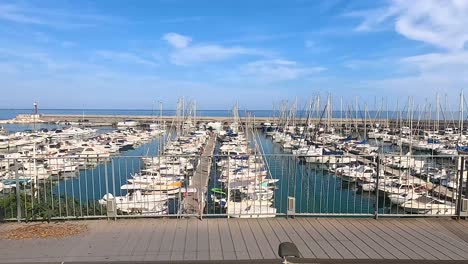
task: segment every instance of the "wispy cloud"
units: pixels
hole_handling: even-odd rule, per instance
[[[400,62],[406,66],[411,67],[418,71],[422,75],[431,75],[446,76],[449,78],[456,77],[456,80],[462,76],[468,76],[468,51],[461,51],[463,52],[447,53],[432,53],[421,55],[407,57],[402,59]]]
[[[468,39],[468,1],[452,0],[414,0],[410,1],[402,0],[391,0],[388,6],[376,9],[351,12],[346,15],[360,17],[364,20],[355,28],[358,31],[371,31],[379,29],[386,22],[394,23],[394,28],[396,32],[410,39],[420,41],[443,48],[450,50],[463,50]]]
[[[189,17],[179,17],[162,19],[158,22],[162,23],[169,24],[174,24],[185,23],[202,21],[203,19],[203,17],[199,16],[193,16]]]
[[[31,16],[22,8],[18,6],[10,4],[0,4],[0,19],[18,23],[35,24],[48,24],[48,22],[38,17]]]
[[[175,33],[171,32],[164,35],[163,38],[166,41],[172,46],[176,48],[184,48],[188,46],[188,45],[192,40],[192,38]]]
[[[246,34],[248,35],[239,36],[235,38],[225,39],[220,42],[225,44],[232,43],[245,43],[264,42],[277,40],[290,38],[302,35],[307,33],[309,32],[303,31],[297,32],[276,33],[266,34]]]
[[[349,12],[344,14],[344,16],[358,18],[362,20],[355,28],[354,30],[359,32],[380,31],[386,29],[392,29],[387,25],[383,25],[383,23],[393,16],[396,15],[397,11],[393,6],[388,6],[390,7],[385,7],[368,10],[362,10]]]
[[[162,37],[174,48],[169,57],[170,62],[177,65],[182,65],[186,66],[211,61],[219,61],[228,59],[242,55],[255,55],[260,56],[265,55],[265,52],[255,49],[253,49],[237,46],[230,47],[213,44],[192,44],[192,38],[175,33],[167,33]]]
[[[102,58],[103,58],[119,62],[122,62],[128,64],[138,64],[148,66],[157,66],[158,64],[156,61],[144,58],[133,53],[127,52],[115,51],[105,50],[101,50],[96,52],[96,54]]]
[[[4,4],[0,3],[0,20],[7,21],[11,23],[26,24],[51,27],[55,28],[64,29],[78,28],[94,26],[104,23],[121,21],[113,17],[97,14],[84,12],[80,13],[74,11],[36,7],[36,6],[16,4]]]
[[[300,65],[298,62],[294,61],[278,59],[272,60],[262,60],[256,61],[243,65],[240,70],[241,75],[251,77],[263,82],[274,82],[292,80],[308,76],[322,72],[327,69],[323,67],[308,67]]]
[[[395,6],[401,10],[396,22],[396,31],[410,39],[422,41],[428,43],[451,50],[460,50],[464,48],[465,44],[468,40],[468,1],[462,1],[458,0],[446,1],[427,0],[423,1],[402,1],[400,0],[395,2]]]
[[[354,70],[361,69],[374,70],[383,65],[397,70],[394,75],[388,74],[387,78],[360,81],[362,86],[387,89],[395,94],[403,94],[419,96],[428,91],[453,91],[468,86],[468,53],[465,48],[468,40],[468,1],[458,0],[390,0],[386,6],[375,9],[354,12],[346,15],[356,16],[362,18],[361,23],[354,29],[358,31],[372,31],[379,30],[383,27],[391,28],[397,33],[406,38],[427,44],[441,51],[400,58],[388,58],[372,61],[361,60],[347,62],[345,66]],[[380,72],[392,72],[382,70]]]

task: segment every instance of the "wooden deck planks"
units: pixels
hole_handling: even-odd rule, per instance
[[[311,225],[315,227],[317,231],[318,232],[326,239],[335,250],[340,253],[341,256],[345,259],[352,259],[356,258],[345,246],[326,229],[321,223],[318,219],[307,219]]]
[[[172,244],[171,260],[182,260],[184,259],[185,249],[187,241],[188,241],[187,236],[188,227],[187,227],[189,220],[181,219],[176,219],[177,223],[174,238]]]
[[[218,225],[219,220],[218,219],[214,219],[208,223],[208,221],[202,221],[207,223],[208,230],[209,252],[209,259],[214,260],[222,260],[223,258],[223,246],[225,242],[226,244],[225,246],[227,246],[226,238],[225,238],[224,242],[221,238],[221,233],[220,229]]]
[[[309,258],[316,258],[315,254],[312,252],[302,238],[297,234],[296,229],[298,228],[296,228],[291,225],[289,220],[284,218],[279,218],[277,222],[278,222],[292,242],[295,243],[298,248],[304,257]],[[291,221],[295,227],[297,225],[297,221]]]
[[[316,239],[309,235],[309,234],[306,229],[303,225],[302,221],[295,221],[296,224],[294,226],[298,234],[303,240],[316,258],[325,259],[329,258],[329,257],[323,249],[316,240]]]
[[[407,239],[396,234],[389,227],[385,226],[381,222],[370,219],[363,219],[363,224],[367,223],[367,224],[372,226],[375,231],[375,234],[379,235],[381,238],[386,240],[386,241],[394,246],[412,259],[424,259],[424,258],[433,255],[428,254],[423,250],[422,250],[411,242],[407,240]]]
[[[210,249],[209,236],[208,225],[208,221],[202,221],[196,220],[197,231],[196,250],[196,258],[192,258],[194,259],[201,260],[209,260],[210,258]]]
[[[247,221],[252,232],[253,236],[254,236],[260,251],[263,259],[273,259],[277,258],[277,256],[274,252],[267,238],[262,229],[258,223],[259,222],[255,219],[247,219]]]
[[[374,244],[366,243],[367,241],[361,239],[351,232],[347,219],[327,219],[330,225],[338,232],[343,236],[345,236],[348,240],[353,245],[358,248],[358,250],[365,254],[364,258],[377,259],[382,259],[382,256],[376,252],[373,248]],[[359,259],[361,257],[356,255]]]
[[[197,258],[198,242],[198,224],[199,220],[195,218],[191,218],[187,220],[186,219],[187,224],[186,229],[185,245],[183,257],[184,260],[196,260]]]
[[[269,245],[273,252],[275,252],[275,257],[276,255],[276,253],[281,242],[269,224],[268,221],[257,219],[251,221],[256,221],[261,230],[265,236],[265,237],[267,240]]]
[[[354,221],[350,223],[358,230],[358,231],[367,236],[371,239],[377,244],[384,248],[395,257],[399,259],[406,260],[411,258],[406,254],[398,247],[389,242],[385,239],[380,236],[380,230],[377,229],[372,226],[370,226],[367,224],[363,224],[361,219],[361,221]]]
[[[163,222],[163,219],[154,219],[154,220],[149,223],[148,222],[148,227],[144,228],[146,227],[143,225],[138,225],[141,227],[140,230],[138,238],[139,238],[136,244],[135,249],[132,254],[133,255],[143,255],[147,253],[152,240],[153,240],[154,232],[158,229],[162,227],[161,223]]]
[[[260,246],[257,241],[253,233],[249,223],[248,219],[239,219],[238,223],[244,240],[249,254],[250,259],[262,259],[263,257],[261,253]]]
[[[148,256],[149,255],[155,255],[159,253],[162,246],[164,235],[165,237],[166,230],[168,225],[167,221],[169,220],[165,219],[160,219],[162,220],[157,221],[159,220],[154,221],[155,225],[151,227],[151,237],[148,243],[149,243],[146,250]]]
[[[465,248],[468,248],[468,244],[463,241],[458,241],[451,238],[447,236],[439,236],[440,232],[433,232],[438,229],[432,226],[426,225],[421,222],[419,223],[415,222],[403,221],[404,225],[403,229],[405,230],[409,228],[413,229],[420,234],[421,239],[427,241],[431,241],[432,246],[434,251],[437,252],[442,251],[447,253],[445,254],[455,260],[468,259],[468,253]],[[399,224],[398,222],[393,224]]]
[[[16,259],[35,259],[43,261],[53,260],[76,261],[85,259],[90,261],[119,260],[144,260],[148,261],[163,260],[210,260],[277,259],[278,244],[287,241],[294,242],[305,257],[324,259],[422,259],[445,260],[468,260],[468,243],[461,238],[459,234],[466,234],[465,224],[447,219],[383,219],[375,220],[371,219],[309,218],[298,217],[293,219],[289,218],[251,219],[155,219],[133,219],[113,221],[89,221],[87,233],[71,238],[18,241],[0,240],[0,262],[6,262]]]
[[[410,245],[412,245],[411,249],[415,250],[417,252],[421,252],[425,254],[424,256],[428,256],[432,259],[445,260],[450,260],[451,258],[446,255],[440,254],[436,251],[437,247],[435,249],[427,244],[427,239],[421,239],[415,231],[411,228],[406,227],[404,230],[400,229],[398,225],[394,225],[391,221],[386,220],[388,219],[379,219],[378,222],[392,231],[395,237],[399,238],[400,241],[404,240],[408,241]]]
[[[238,219],[230,219],[226,221],[231,235],[234,246],[236,257],[239,260],[246,259],[250,259],[246,244],[239,227],[238,220]]]
[[[328,219],[319,219],[319,222],[334,236],[336,240],[340,241],[343,246],[345,246],[347,250],[353,254],[356,258],[361,259],[365,259],[370,258],[368,254],[365,253],[356,245],[345,235],[334,227],[330,222]]]
[[[427,250],[431,251],[431,254],[435,255],[438,258],[442,260],[462,260],[463,258],[453,251],[447,248],[444,244],[439,241],[434,240],[433,237],[423,232],[421,232],[421,228],[417,226],[410,225],[407,221],[403,221],[399,222],[390,221],[389,224],[394,226],[396,230],[400,230],[404,234],[410,235],[417,240],[420,245],[426,245]]]
[[[176,229],[177,221],[179,221],[180,220],[172,219],[168,219],[165,224],[166,225],[166,229],[162,238],[161,237],[161,242],[158,253],[157,254],[157,260],[164,260],[166,261],[171,259],[172,251],[172,247],[174,239]]]
[[[328,240],[323,237],[321,233],[318,232],[308,219],[304,218],[297,218],[298,221],[302,222],[303,226],[310,236],[314,238],[331,259],[343,259],[343,256],[330,244]]]
[[[220,233],[222,251],[223,259],[226,260],[233,260],[237,259],[236,256],[236,251],[234,247],[233,239],[228,225],[228,221],[230,221],[230,219],[216,219],[218,224],[219,233]]]

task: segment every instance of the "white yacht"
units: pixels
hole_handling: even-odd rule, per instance
[[[12,146],[10,146],[10,141],[8,136],[6,136],[0,135],[0,149],[6,149]]]
[[[400,204],[400,206],[405,212],[413,214],[418,214],[439,215],[454,215],[456,212],[456,208],[455,204],[450,202],[441,200],[434,197],[428,196],[421,196],[419,197]]]
[[[132,120],[123,120],[125,121],[118,122],[117,125],[119,127],[136,127],[140,124],[136,121]]]
[[[143,194],[138,190],[128,194],[124,196],[117,196],[115,197],[111,194],[105,194],[99,202],[101,205],[106,206],[109,199],[115,199],[116,204],[117,208],[124,213],[157,213],[164,214],[167,209],[166,203],[168,199],[168,196],[164,194]]]

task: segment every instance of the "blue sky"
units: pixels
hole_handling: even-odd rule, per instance
[[[420,0],[350,1],[338,0],[316,1],[299,0],[231,1],[163,0],[141,1],[55,1],[36,1],[0,1],[0,8],[0,108],[17,108],[30,107],[33,100],[38,100],[42,108],[109,108],[150,109],[154,101],[161,101],[169,108],[173,108],[179,96],[195,100],[200,109],[230,109],[235,102],[246,109],[271,109],[273,102],[298,99],[302,103],[314,96],[331,94],[336,102],[342,96],[345,103],[354,101],[356,95],[361,102],[367,101],[371,108],[375,101],[387,100],[391,106],[398,100],[406,102],[409,95],[417,102],[434,101],[437,93],[450,95],[450,102],[457,102],[458,92],[468,85],[468,0]]]

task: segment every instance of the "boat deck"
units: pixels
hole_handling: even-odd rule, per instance
[[[378,260],[389,259],[412,260],[468,260],[468,221],[464,220],[457,221],[449,219],[398,219],[334,218],[305,218],[297,217],[293,219],[280,218],[260,219],[172,219],[120,219],[116,221],[96,220],[81,221],[70,223],[87,224],[87,230],[82,234],[66,238],[19,240],[4,240],[0,238],[0,262],[31,262],[108,261],[119,261],[236,260],[273,260],[278,258],[276,253],[280,242],[290,241],[296,244],[304,257],[316,259],[369,259]],[[0,225],[0,232],[28,224],[7,223]]]

